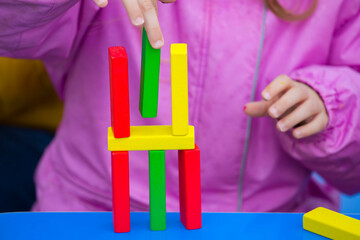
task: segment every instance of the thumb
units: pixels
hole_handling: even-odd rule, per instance
[[[271,104],[271,101],[266,101],[262,100],[262,101],[251,102],[246,104],[244,107],[244,110],[247,115],[251,117],[259,117],[266,116],[268,115],[267,111]]]

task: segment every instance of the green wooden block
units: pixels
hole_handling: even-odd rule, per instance
[[[166,194],[165,171],[165,150],[150,150],[149,153],[149,187],[150,195],[149,193],[150,199],[150,229],[155,231],[164,230],[166,229]]]
[[[148,39],[147,34],[144,27],[142,37],[142,46],[141,69],[140,94],[139,109],[142,117],[147,118],[155,118],[157,115],[158,97],[159,81],[160,59],[161,50],[152,48]]]

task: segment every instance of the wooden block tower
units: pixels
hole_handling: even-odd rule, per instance
[[[112,170],[113,218],[115,232],[130,232],[129,170],[129,158],[128,151],[135,151],[144,150],[149,151],[149,182],[150,226],[151,230],[166,230],[166,200],[165,165],[165,150],[178,150],[179,180],[180,208],[180,220],[188,230],[201,228],[200,158],[200,150],[195,144],[194,127],[188,125],[188,84],[187,61],[187,44],[171,44],[171,83],[172,105],[172,125],[152,126],[130,126],[128,74],[128,63],[126,51],[123,47],[109,47],[110,84],[111,106],[111,126],[108,130],[108,148],[111,152]],[[142,48],[141,76],[139,110],[143,118],[155,118],[157,113],[160,59],[160,50],[151,48],[145,30],[143,31]]]

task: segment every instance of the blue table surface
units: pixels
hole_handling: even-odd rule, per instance
[[[149,213],[131,213],[131,231],[128,233],[113,233],[112,213],[108,212],[92,212],[70,213],[4,213],[0,214],[0,239],[5,240],[9,239],[13,240],[22,239],[50,240],[63,239],[84,239],[88,240],[95,239],[175,239],[253,239],[306,239],[310,240],[323,239],[327,239],[307,231],[302,228],[302,218],[303,214],[291,213],[203,213],[203,228],[196,230],[186,230],[181,223],[179,219],[179,213],[167,213],[167,229],[164,231],[151,231],[149,225]],[[350,214],[349,216],[360,219],[360,214]]]

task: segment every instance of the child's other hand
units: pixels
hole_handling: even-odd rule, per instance
[[[263,101],[253,102],[246,104],[244,108],[246,114],[253,117],[268,116],[278,120],[277,125],[278,130],[284,132],[294,127],[293,134],[294,138],[303,138],[317,133],[323,130],[327,126],[328,120],[328,116],[323,102],[319,95],[312,88],[305,84],[293,80],[285,75],[280,75],[271,82],[262,92]]]
[[[143,24],[147,32],[150,43],[156,49],[160,48],[164,45],[164,41],[157,14],[157,0],[121,0],[126,9],[128,15],[133,25],[138,26],[142,26]],[[108,0],[93,0],[99,7],[106,7],[108,3]],[[163,3],[172,3],[177,0],[159,0]],[[112,0],[115,1],[120,1],[118,0]]]

